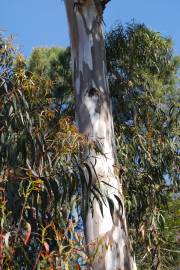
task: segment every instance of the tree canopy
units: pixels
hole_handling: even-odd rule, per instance
[[[72,93],[72,84],[71,80],[72,75],[70,65],[70,52],[69,48],[65,49],[55,47],[51,48],[35,48],[32,53],[27,62],[27,67],[29,71],[38,76],[41,76],[52,83],[52,90],[50,94],[53,99],[54,97],[54,102],[58,103],[58,107],[64,112],[68,113],[67,109],[71,110],[68,112],[72,114],[71,108],[72,110],[72,104],[74,100]]]
[[[53,85],[47,78],[36,73],[31,73],[27,70],[24,58],[20,55],[15,53],[10,42],[1,37],[0,64],[0,128],[1,132],[0,155],[0,193],[1,197],[0,206],[1,221],[0,256],[0,264],[3,269],[56,269],[61,266],[65,269],[74,269],[79,267],[78,259],[84,256],[84,247],[79,245],[83,238],[74,229],[78,224],[78,216],[77,201],[80,201],[79,188],[83,172],[77,159],[80,151],[79,145],[87,144],[85,138],[78,132],[69,117],[60,115],[60,111],[51,108],[52,101],[49,95],[53,89]],[[73,208],[74,222],[69,218]]]

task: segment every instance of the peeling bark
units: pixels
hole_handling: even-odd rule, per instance
[[[65,0],[70,33],[72,65],[73,71],[73,85],[75,90],[76,100],[76,114],[79,130],[87,136],[91,140],[97,143],[101,148],[101,153],[96,153],[93,151],[86,157],[87,161],[92,164],[96,172],[96,177],[94,173],[94,182],[97,180],[105,199],[107,196],[114,205],[113,219],[106,198],[106,205],[103,203],[103,217],[98,202],[94,199],[93,208],[93,213],[89,208],[85,226],[85,234],[90,256],[93,251],[94,243],[99,244],[98,252],[93,261],[91,261],[89,269],[98,270],[132,270],[136,269],[131,258],[126,223],[121,184],[116,169],[117,168],[114,138],[114,130],[112,117],[111,104],[107,79],[105,50],[102,30],[101,19],[103,8],[98,0]],[[117,198],[121,199],[121,206],[119,203]],[[105,181],[109,185],[104,184]]]

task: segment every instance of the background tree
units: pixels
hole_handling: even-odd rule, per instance
[[[43,76],[45,80],[50,80],[53,84],[52,88],[52,92],[50,93],[54,99],[54,101],[58,107],[58,109],[67,114],[67,113],[72,115],[74,114],[73,110],[74,110],[73,106],[74,100],[72,93],[72,75],[70,65],[70,52],[69,48],[65,49],[54,47],[52,48],[35,48],[27,62],[28,71],[32,72],[38,76]]]
[[[179,190],[179,128],[178,124],[179,110],[178,80],[177,73],[179,67],[180,59],[173,55],[172,41],[150,30],[143,25],[131,23],[125,29],[119,24],[106,35],[106,48],[110,87],[113,100],[113,110],[118,150],[118,158],[123,169],[123,181],[124,191],[126,195],[126,204],[128,211],[128,221],[130,225],[132,234],[134,235],[135,250],[137,251],[139,268],[145,269],[149,269],[151,264],[151,269],[170,269],[173,259],[170,264],[166,266],[167,261],[165,257],[167,256],[168,237],[164,230],[164,221],[165,205],[168,206],[169,195]],[[175,239],[176,230],[174,234],[174,244],[171,249],[177,254]],[[176,211],[174,211],[174,218],[176,215]],[[151,260],[148,254],[152,255]]]

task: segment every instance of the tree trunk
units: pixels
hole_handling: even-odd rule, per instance
[[[114,132],[109,92],[109,88],[107,80],[106,63],[105,50],[101,24],[103,9],[100,0],[65,0],[67,14],[70,32],[72,65],[73,71],[73,85],[75,90],[76,100],[76,117],[80,132],[84,133],[90,140],[95,142],[100,149],[99,153],[91,150],[89,155],[86,156],[87,160],[95,170],[96,173],[92,173],[94,183],[98,183],[105,202],[100,210],[100,205],[97,200],[93,200],[93,211],[89,209],[86,220],[85,227],[85,234],[90,258],[92,258],[93,248],[95,243],[99,245],[98,251],[95,257],[91,260],[89,269],[98,270],[129,270],[136,269],[130,255],[130,250],[127,232],[125,215],[121,185],[117,168],[114,138]]]

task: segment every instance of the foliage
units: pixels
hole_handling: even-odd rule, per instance
[[[166,244],[162,246],[162,254],[164,258],[165,263],[164,264],[165,266],[168,265],[168,268],[166,266],[165,269],[169,269],[174,269],[173,265],[177,265],[177,270],[180,265],[179,255],[180,251],[179,247],[180,239],[180,229],[179,231],[180,225],[180,200],[179,193],[175,195],[171,196],[168,202],[168,211],[165,212],[165,219],[166,221],[164,230],[164,235],[162,236],[163,240]],[[173,246],[173,251],[172,249]]]
[[[1,132],[0,139],[0,212],[1,216],[0,231],[0,265],[2,269],[59,269],[80,269],[79,260],[84,256],[84,250],[82,244],[82,233],[74,230],[78,225],[78,206],[80,202],[80,164],[77,164],[77,155],[80,151],[79,145],[83,146],[87,144],[86,140],[72,123],[69,117],[61,116],[58,110],[51,109],[52,100],[48,97],[53,87],[48,79],[26,71],[25,61],[21,55],[16,55],[9,41],[1,38],[0,62],[0,128]],[[73,208],[74,219],[69,218]]]
[[[166,226],[166,212],[170,194],[179,191],[179,129],[178,125],[179,109],[179,100],[177,86],[178,80],[177,75],[180,59],[173,55],[172,44],[171,40],[161,37],[159,33],[156,33],[148,29],[143,25],[138,25],[133,23],[124,28],[120,24],[106,35],[106,48],[110,87],[113,103],[113,108],[117,140],[118,154],[118,159],[123,169],[123,176],[122,176],[127,209],[128,219],[131,234],[134,244],[134,248],[137,254],[137,261],[140,269],[159,269],[161,264],[161,269],[170,269],[170,261],[167,266],[167,259],[164,255],[164,251],[169,245],[168,241],[169,237],[169,232],[163,228]],[[170,249],[175,251],[171,253],[172,257],[176,254],[176,243],[172,243]],[[174,240],[176,232],[173,231]],[[171,214],[175,217],[175,212]],[[171,259],[171,265],[174,263]]]
[[[78,222],[79,205],[83,206],[83,210],[87,208],[86,187],[81,186],[84,177],[83,159],[81,161],[81,144],[89,145],[84,137],[79,134],[68,115],[72,116],[73,100],[71,89],[71,76],[69,50],[40,48],[34,50],[27,62],[21,55],[17,55],[9,41],[0,38],[0,128],[1,132],[0,155],[1,234],[0,239],[0,259],[3,269],[58,269],[59,265],[64,269],[80,269],[80,263],[85,257],[81,234],[82,226]],[[120,173],[123,183],[130,234],[137,259],[138,269],[174,269],[178,259],[177,227],[179,226],[178,211],[179,199],[174,197],[179,190],[179,129],[178,125],[179,103],[179,94],[177,73],[180,61],[173,53],[171,39],[162,38],[160,34],[147,29],[144,25],[130,24],[125,28],[119,25],[106,35],[106,43],[108,75],[112,100]],[[97,188],[93,190],[95,197],[102,196]],[[82,187],[85,200],[80,196]],[[86,171],[90,170],[84,163]]]

